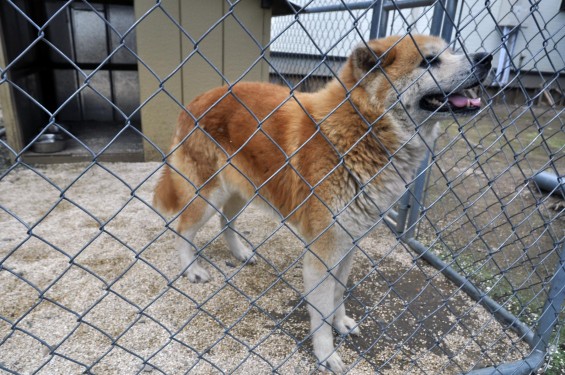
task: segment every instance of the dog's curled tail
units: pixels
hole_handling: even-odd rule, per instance
[[[164,165],[161,175],[154,190],[153,201],[153,207],[157,209],[162,214],[172,214],[177,212],[183,207],[179,207],[179,196],[174,184],[171,168],[167,165]]]

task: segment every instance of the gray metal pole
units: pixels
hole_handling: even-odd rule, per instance
[[[408,219],[405,225],[407,229],[402,238],[406,239],[414,238],[415,234],[416,224],[419,218],[421,206],[423,199],[424,192],[426,185],[426,181],[428,172],[426,170],[429,164],[430,152],[428,151],[423,159],[417,172],[417,177],[412,187],[411,192],[406,192],[409,196],[409,204]]]
[[[411,195],[410,191],[406,191],[400,200],[396,219],[396,231],[398,234],[402,234],[406,227],[406,222],[410,206],[410,201]]]
[[[544,362],[545,354],[546,353],[536,350],[522,360],[489,367],[471,371],[465,375],[530,375],[542,366]]]
[[[441,36],[445,41],[450,41],[455,27],[454,21],[455,19],[457,8],[457,0],[439,0],[435,5],[433,14],[431,27],[430,32],[433,35]]]
[[[380,38],[386,36],[386,30],[388,18],[388,11],[383,9],[384,0],[377,0],[372,7],[373,12],[372,15],[371,25],[369,37],[372,39]]]
[[[363,10],[375,6],[375,1],[361,1],[359,2],[355,2],[344,4],[344,3],[332,5],[312,7],[301,8],[301,12],[306,13],[317,13],[334,12],[350,10]],[[411,8],[428,6],[434,3],[435,0],[397,0],[393,1],[389,0],[384,1],[380,0],[376,2],[383,2],[382,6],[383,10],[407,9]]]
[[[434,7],[432,21],[430,30],[430,34],[438,36],[441,34],[442,25],[445,14],[445,0],[439,0]]]
[[[410,238],[405,242],[427,262],[439,270],[473,299],[477,301],[493,314],[497,320],[510,326],[532,348],[532,352],[525,358],[517,361],[470,371],[467,375],[504,375],[508,374],[517,375],[528,375],[537,370],[543,365],[547,349],[553,330],[558,322],[565,300],[565,242],[562,247],[558,264],[550,285],[547,301],[541,315],[535,333],[515,316],[489,297],[469,280],[458,273],[417,240]]]
[[[479,289],[468,279],[458,273],[429,249],[413,238],[409,238],[406,243],[409,247],[421,256],[421,258],[436,268],[446,277],[473,299],[478,302],[488,310],[500,322],[508,326],[513,330],[527,343],[531,346],[534,339],[534,332],[516,316],[511,313]]]
[[[457,0],[447,0],[446,5],[446,13],[443,22],[441,35],[443,39],[447,41],[451,41],[452,35],[455,28],[455,24],[454,22],[456,14],[457,8]]]
[[[557,267],[550,284],[550,288],[545,306],[539,319],[535,334],[534,344],[534,348],[542,351],[546,351],[554,328],[559,320],[559,316],[563,308],[563,304],[565,299],[565,241],[562,246]]]

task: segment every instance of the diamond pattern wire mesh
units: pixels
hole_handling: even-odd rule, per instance
[[[112,151],[144,146],[164,156],[168,154],[140,129],[141,111],[155,99],[165,95],[179,112],[183,104],[173,85],[195,60],[202,62],[225,83],[233,85],[258,65],[267,63],[271,79],[295,90],[312,91],[334,76],[353,46],[369,37],[374,2],[355,10],[349,1],[295,1],[304,8],[294,15],[272,18],[271,42],[265,45],[249,29],[242,12],[245,1],[225,2],[223,15],[208,25],[208,30],[198,35],[185,30],[166,1],[157,1],[140,17],[134,17],[131,6],[87,1],[47,1],[43,14],[24,1],[2,0],[3,22],[20,31],[23,43],[5,51],[12,57],[0,69],[0,86],[18,94],[24,122],[35,124],[25,131],[25,148],[17,150],[0,137],[0,225],[0,370],[7,373],[301,373],[317,372],[317,363],[312,351],[301,276],[306,243],[285,220],[272,220],[248,201],[238,217],[237,236],[256,252],[257,265],[244,265],[228,256],[221,235],[229,229],[210,222],[196,239],[201,262],[212,275],[210,283],[194,285],[181,275],[174,247],[176,218],[164,220],[151,205],[152,189],[165,162],[113,163],[104,160]],[[550,283],[557,278],[565,232],[563,199],[538,188],[532,177],[544,170],[563,177],[565,166],[562,80],[565,56],[563,14],[542,12],[540,2],[461,2],[453,16],[455,46],[475,50],[506,51],[509,56],[493,83],[479,92],[489,105],[474,118],[444,121],[428,164],[418,174],[427,178],[420,192],[415,187],[417,179],[407,181],[411,210],[404,233],[383,215],[374,231],[356,243],[355,263],[346,294],[348,311],[360,324],[363,334],[356,338],[337,336],[336,345],[351,373],[455,374],[521,360],[533,353],[530,331],[515,331],[481,303],[488,297],[533,329],[544,325],[545,305],[565,292],[550,293]],[[136,46],[136,30],[152,17],[159,17],[163,26],[178,29],[191,50],[163,76],[140,56]],[[257,47],[257,56],[235,78],[224,75],[223,62],[196,47],[209,41],[228,21]],[[43,132],[64,134],[82,157],[82,163],[45,165],[26,162],[34,142]],[[401,2],[391,2],[386,34],[430,33],[435,7],[446,10],[440,1],[401,10]],[[485,293],[477,301],[441,274],[448,266]],[[20,67],[31,67],[42,49],[54,62],[52,75],[43,72],[27,74]],[[563,359],[562,327],[551,325],[552,334],[543,350]],[[159,88],[145,98],[141,94],[135,71],[149,71]],[[439,270],[424,261],[425,254],[413,252],[412,239],[443,262]],[[71,28],[78,43],[65,44],[54,28]],[[308,13],[308,8],[342,5],[349,9],[336,12]],[[114,124],[104,142],[92,135],[109,132],[95,121],[101,117]],[[41,88],[58,83],[54,97],[40,98]],[[542,368],[559,374],[559,362],[548,360]],[[563,307],[558,305],[550,323],[563,316]],[[68,122],[86,124],[80,134]],[[389,216],[404,208],[401,200]],[[259,193],[253,199],[269,204]],[[4,27],[4,39],[13,37]]]

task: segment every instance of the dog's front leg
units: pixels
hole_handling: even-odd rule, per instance
[[[352,265],[353,257],[353,249],[350,249],[345,256],[339,263],[336,274],[337,277],[335,285],[334,298],[334,305],[336,309],[333,322],[333,326],[340,335],[359,335],[360,331],[357,322],[353,319],[346,315],[344,295]]]
[[[316,254],[309,252],[305,255],[303,267],[303,273],[306,299],[310,318],[311,333],[315,355],[322,366],[335,373],[343,373],[346,368],[334,347],[332,324],[334,318],[335,308],[334,301],[336,285],[336,277],[330,269],[331,267],[331,256],[324,256],[324,251],[317,251]]]

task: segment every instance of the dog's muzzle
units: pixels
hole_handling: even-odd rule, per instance
[[[481,99],[470,97],[459,91],[451,93],[437,93],[426,95],[420,100],[420,108],[432,112],[451,112],[459,114],[471,114],[477,112],[481,107]],[[475,78],[461,89],[464,90],[470,89],[477,86],[486,79],[492,67],[492,62],[493,58],[491,54],[487,53],[475,53],[472,57],[473,66],[472,67],[472,76]]]

